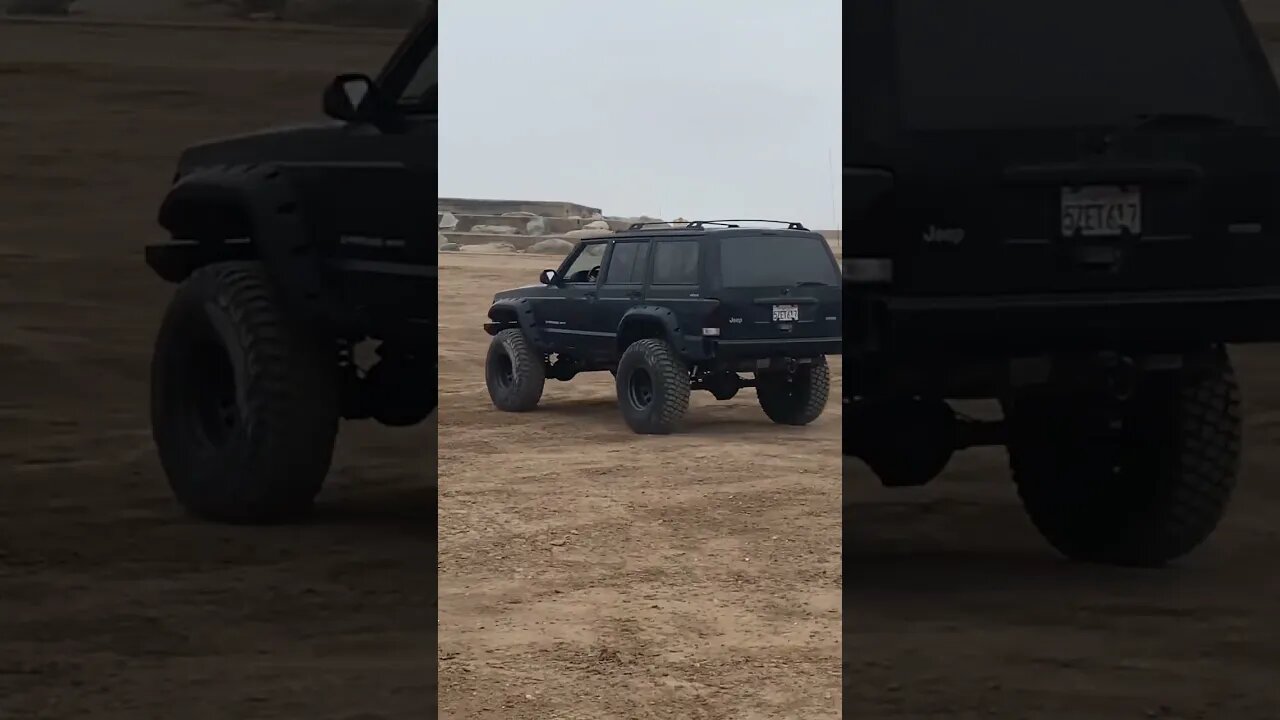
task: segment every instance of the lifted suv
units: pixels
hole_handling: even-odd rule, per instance
[[[654,228],[642,223],[608,237],[583,241],[558,269],[542,271],[541,284],[497,293],[484,328],[493,338],[486,361],[486,381],[493,404],[503,411],[529,411],[538,405],[546,377],[567,381],[583,371],[613,371],[619,403],[625,421],[637,433],[671,433],[686,412],[691,389],[707,390],[723,401],[733,397],[741,387],[755,387],[762,410],[776,423],[805,426],[820,416],[827,400],[829,380],[826,356],[841,353],[839,269],[826,239],[796,223],[784,223],[785,230],[740,226],[734,221],[699,221],[675,228]]]
[[[845,256],[845,453],[863,459],[887,486],[922,485],[938,475],[956,449],[975,445],[1006,444],[1018,492],[1033,523],[1054,547],[1072,559],[1154,566],[1191,552],[1217,527],[1236,482],[1241,448],[1240,398],[1225,343],[1280,341],[1280,96],[1264,55],[1237,0],[1027,2],[994,0],[958,4],[894,0],[852,5],[855,135],[845,161],[851,237]],[[1004,419],[985,423],[958,418],[949,399],[997,399]]]
[[[178,285],[156,341],[151,372],[151,417],[161,463],[179,502],[198,516],[232,522],[263,522],[287,519],[309,509],[329,469],[340,417],[374,419],[388,425],[411,425],[425,420],[436,406],[436,256],[432,247],[436,144],[436,24],[430,14],[411,33],[376,80],[358,75],[339,75],[324,94],[324,109],[336,122],[270,131],[208,143],[185,151],[158,218],[173,240],[146,247],[146,263],[162,278]],[[356,351],[376,344],[374,362]]]

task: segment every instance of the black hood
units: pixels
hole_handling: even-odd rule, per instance
[[[270,162],[302,162],[335,159],[329,157],[338,145],[329,141],[344,129],[343,123],[334,120],[324,122],[271,128],[250,133],[211,140],[194,146],[183,152],[179,161],[179,174],[185,174],[200,167],[241,165]]]

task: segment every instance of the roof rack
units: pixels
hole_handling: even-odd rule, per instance
[[[675,230],[674,223],[667,221],[662,221],[658,221],[642,222],[632,223],[626,230],[637,230],[642,229],[647,226],[656,225],[664,226]]]
[[[719,220],[701,220],[689,221],[682,224],[682,228],[703,229],[708,225],[716,225],[729,228],[740,228],[741,226],[734,223],[749,222],[784,224],[790,230],[809,231],[800,222],[759,219],[723,219]],[[666,221],[656,221],[650,222],[632,223],[627,230],[638,230],[650,225],[658,225],[673,226],[674,223]]]

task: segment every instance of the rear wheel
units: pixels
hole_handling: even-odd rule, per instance
[[[506,329],[493,336],[486,358],[485,371],[487,388],[494,406],[501,410],[509,412],[527,412],[537,407],[544,389],[546,374],[545,362],[530,344],[520,329]]]
[[[823,413],[827,402],[830,382],[828,365],[825,357],[818,357],[810,363],[800,365],[792,372],[761,372],[756,374],[756,385],[759,404],[768,417],[775,423],[800,426],[810,424]]]
[[[625,421],[633,431],[643,434],[670,434],[678,425],[688,408],[691,387],[689,370],[671,346],[664,341],[656,339],[642,339],[629,346],[621,358],[617,369],[615,383],[619,405]]]
[[[1210,536],[1223,516],[1236,482],[1241,448],[1241,426],[1238,388],[1225,352],[1215,365],[1197,373],[1154,375],[1143,379],[1134,395],[1124,402],[1085,398],[1061,393],[1018,396],[1008,405],[1010,460],[1019,493],[1031,520],[1047,540],[1065,556],[1084,561],[1137,566],[1157,566],[1187,554]]]
[[[291,323],[277,303],[262,267],[256,263],[222,263],[199,269],[179,287],[167,311],[156,342],[151,371],[151,426],[163,469],[178,500],[193,514],[217,521],[260,523],[289,519],[309,510],[328,473],[338,426],[339,394],[336,345],[313,336]]]

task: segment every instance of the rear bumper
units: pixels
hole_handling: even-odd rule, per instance
[[[842,351],[842,337],[819,337],[817,338],[793,338],[764,341],[758,340],[708,340],[709,348],[709,356],[729,360],[741,360],[783,358],[809,358],[831,355],[840,355]]]
[[[1209,342],[1239,343],[1280,341],[1280,286],[1231,289],[996,296],[878,297],[852,301],[855,307],[846,308],[847,338],[864,349],[922,350],[1041,351],[1082,348],[1174,348]]]

